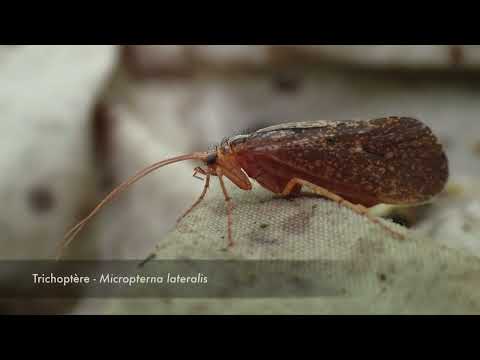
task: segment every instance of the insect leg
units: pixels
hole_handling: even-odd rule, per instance
[[[204,186],[203,190],[201,194],[197,200],[181,217],[177,220],[177,224],[187,216],[203,199],[208,191],[210,179],[210,174],[206,174],[206,177]]]
[[[228,247],[233,247],[234,244],[232,236],[232,218],[233,204],[230,197],[229,196],[224,183],[222,173],[220,169],[218,169],[217,172],[221,187],[224,194],[225,200],[227,204],[227,219],[228,243]]]
[[[354,204],[344,199],[337,194],[333,193],[326,189],[314,184],[304,180],[297,178],[293,178],[287,185],[283,191],[281,195],[287,196],[294,189],[296,185],[304,185],[310,188],[317,194],[325,197],[331,200],[336,202],[340,205],[346,206],[358,214],[366,216],[370,221],[382,227],[395,237],[395,238],[400,239],[404,239],[404,235],[397,232],[391,229],[369,213],[367,208],[359,204]]]

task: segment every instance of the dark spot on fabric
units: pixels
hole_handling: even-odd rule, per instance
[[[32,210],[36,213],[44,213],[52,210],[55,204],[55,199],[50,189],[42,186],[38,186],[29,191],[28,198],[28,202]]]
[[[385,274],[383,273],[379,273],[378,276],[379,280],[383,282],[386,281],[387,278]]]
[[[274,239],[266,238],[257,234],[251,237],[251,242],[264,245],[273,245],[279,242],[279,240],[278,239]]]
[[[286,219],[282,226],[282,230],[290,234],[300,234],[304,233],[306,229],[310,224],[313,214],[313,209],[308,212],[304,211],[300,211],[300,212]]]

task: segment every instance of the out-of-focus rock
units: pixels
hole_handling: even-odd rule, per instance
[[[161,70],[187,68],[191,69],[193,65],[226,70],[236,69],[240,70],[292,66],[296,64],[307,65],[337,64],[350,65],[381,69],[432,70],[467,69],[474,70],[480,68],[480,47],[476,45],[360,45],[353,46],[343,45],[268,45],[256,46],[234,45],[207,45],[160,46],[129,46],[129,58],[137,71],[142,74],[156,74],[155,69]]]
[[[361,45],[353,46],[341,45],[319,45],[315,46],[293,46],[297,51],[331,62],[373,67],[388,68],[423,69],[423,70],[434,69],[449,69],[454,68],[477,69],[480,67],[480,47],[475,45]]]
[[[65,231],[84,209],[95,192],[94,171],[91,149],[91,111],[111,72],[116,58],[115,46],[20,46],[0,46],[0,125],[2,137],[0,159],[0,197],[3,207],[0,213],[0,257],[4,259],[45,259],[54,257],[57,243],[61,240]]]
[[[189,49],[191,50],[192,56],[195,60],[205,65],[225,67],[234,66],[238,68],[242,67],[245,68],[256,67],[267,64],[270,59],[269,54],[269,46],[263,45],[252,46],[244,45],[232,45],[220,46],[216,45],[200,46],[190,46]]]
[[[192,68],[191,57],[187,47],[183,45],[166,45],[162,46],[154,45],[128,45],[123,48],[123,62],[126,67],[131,70],[136,77],[142,78],[146,78],[154,76],[176,77],[189,76],[192,72]]]

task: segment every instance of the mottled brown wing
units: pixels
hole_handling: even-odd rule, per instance
[[[351,201],[369,206],[379,203],[400,204],[411,204],[425,202],[442,190],[448,178],[448,162],[441,145],[428,127],[416,119],[408,118],[391,117],[365,121],[328,121],[286,124],[260,130],[248,136],[237,139],[232,145],[241,165],[249,176],[253,178],[266,179],[267,185],[276,181],[277,185],[269,189],[276,192],[293,177],[298,177],[328,189]]]

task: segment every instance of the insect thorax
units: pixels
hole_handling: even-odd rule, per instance
[[[225,139],[222,143],[222,148],[224,148],[226,146],[234,146],[243,143],[247,140],[250,135],[236,135]]]

